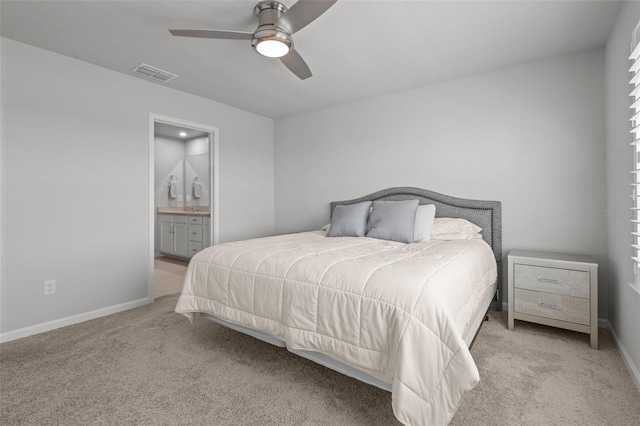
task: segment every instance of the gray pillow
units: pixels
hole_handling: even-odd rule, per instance
[[[419,204],[419,200],[407,200],[405,201],[374,201],[370,220],[371,224],[371,229],[365,236],[376,238],[407,243],[414,243],[414,228],[417,208]]]
[[[361,237],[365,237],[367,222],[371,201],[348,205],[339,205],[334,208],[329,229],[326,236],[329,237],[340,237],[344,236]]]

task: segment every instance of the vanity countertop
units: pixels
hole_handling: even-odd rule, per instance
[[[191,207],[158,207],[157,210],[158,214],[169,214],[176,215],[195,216],[210,217],[209,207],[198,207],[198,211],[193,211]]]

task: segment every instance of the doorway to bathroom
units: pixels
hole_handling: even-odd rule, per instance
[[[148,296],[151,301],[158,297],[180,292],[188,262],[193,256],[207,247],[218,243],[218,210],[218,129],[208,125],[150,113],[149,126],[149,247]]]

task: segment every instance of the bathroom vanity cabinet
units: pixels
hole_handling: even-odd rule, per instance
[[[161,253],[181,257],[190,258],[204,248],[209,246],[209,217],[165,214],[159,214],[160,230],[160,249]]]

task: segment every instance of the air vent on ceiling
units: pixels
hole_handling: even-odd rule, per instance
[[[178,77],[178,75],[157,68],[143,63],[133,68],[131,71],[145,76],[165,83],[174,78]]]

